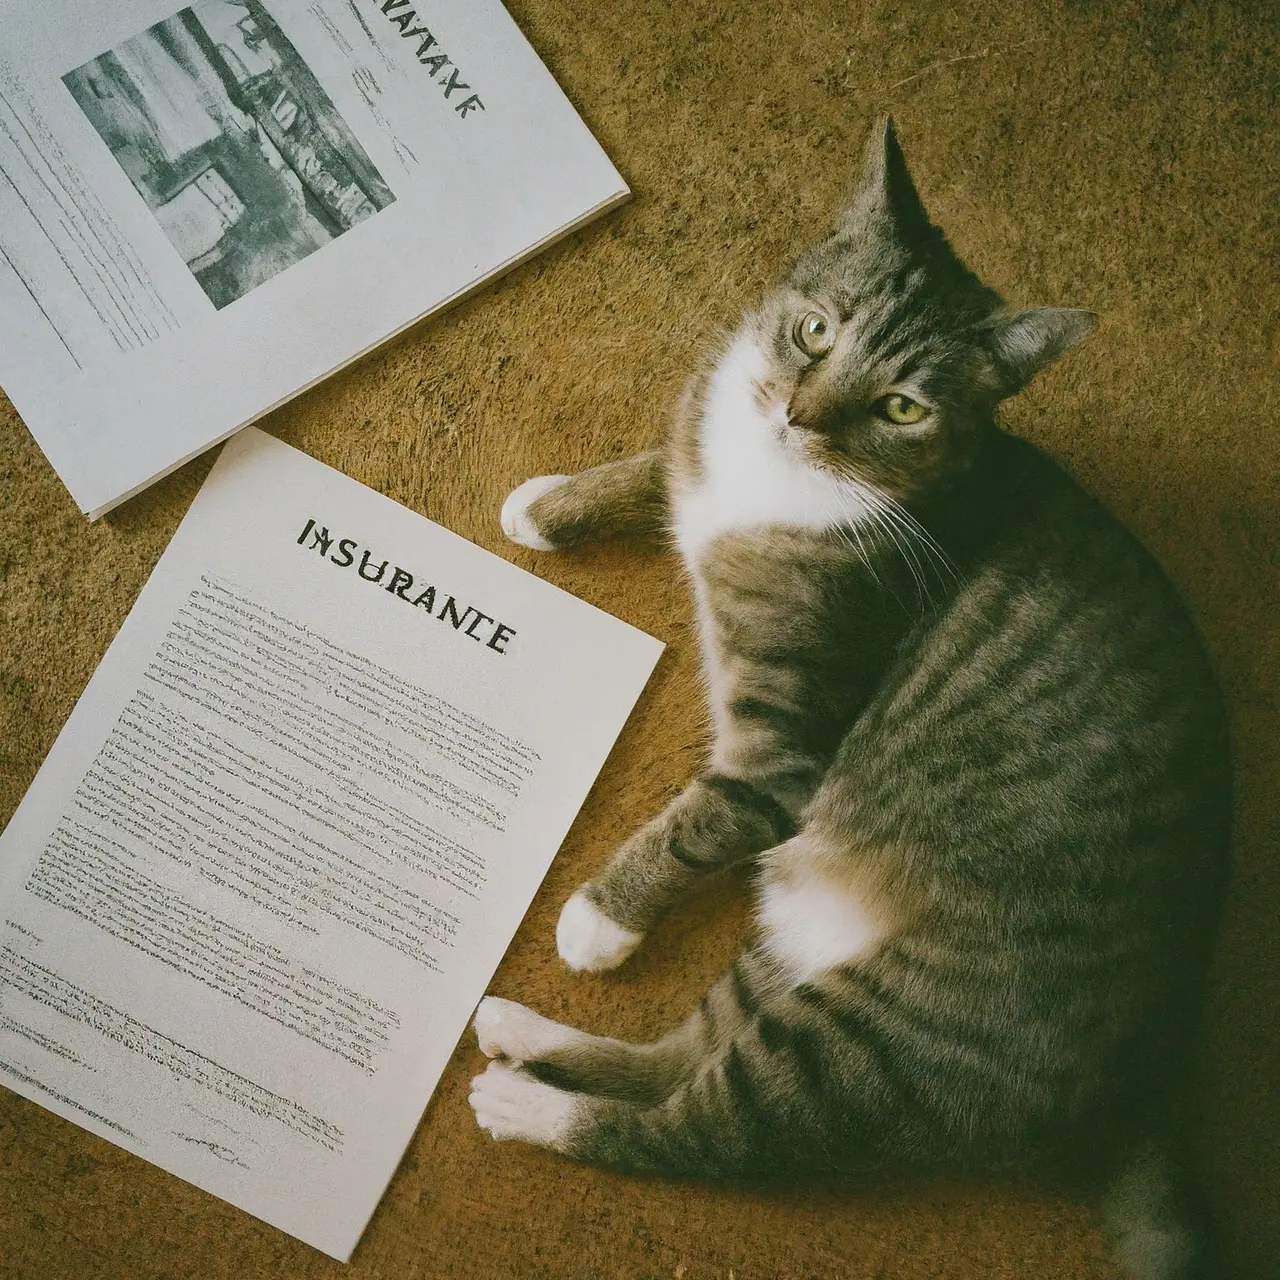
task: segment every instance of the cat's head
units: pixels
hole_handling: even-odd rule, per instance
[[[931,223],[910,176],[890,118],[873,131],[858,189],[835,229],[803,253],[752,322],[768,371],[757,387],[761,406],[784,434],[788,446],[813,465],[871,485],[900,500],[910,500],[965,468],[984,432],[994,431],[993,407],[1091,331],[1096,318],[1088,311],[1053,308],[1013,311],[960,261],[939,229]]]

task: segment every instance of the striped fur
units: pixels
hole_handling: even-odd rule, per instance
[[[478,1119],[497,1137],[520,1137],[599,1164],[734,1180],[887,1158],[963,1167],[1129,1144],[1109,1210],[1123,1265],[1145,1280],[1197,1275],[1198,1243],[1176,1214],[1176,1184],[1159,1144],[1177,1074],[1186,1061],[1226,870],[1230,799],[1227,735],[1213,676],[1182,601],[1141,545],[1040,452],[995,427],[994,407],[1091,327],[1081,312],[1011,312],[960,263],[920,206],[890,127],[872,145],[862,186],[836,231],[808,252],[687,393],[660,468],[652,455],[571,478],[538,494],[520,512],[538,539],[555,546],[664,519],[693,581],[714,732],[707,772],[631,839],[576,897],[576,913],[636,942],[703,874],[747,858],[759,866],[760,936],[677,1030],[653,1045],[627,1045],[562,1027],[508,1002],[485,1002],[476,1023],[491,1064],[472,1092]],[[835,325],[831,348],[815,358],[796,339],[796,320],[817,309]],[[926,406],[923,421],[892,425],[883,415],[890,394]]]

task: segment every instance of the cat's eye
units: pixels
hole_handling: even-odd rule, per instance
[[[922,404],[905,395],[896,393],[884,397],[874,405],[874,412],[883,419],[896,425],[914,425],[923,420],[928,414],[928,409]]]
[[[810,311],[801,316],[794,326],[793,337],[796,344],[805,354],[815,358],[823,356],[831,350],[835,337],[835,326],[827,316],[819,311]]]

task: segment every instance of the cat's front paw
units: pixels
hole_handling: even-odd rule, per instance
[[[517,1063],[539,1059],[563,1043],[569,1035],[568,1029],[519,1003],[497,997],[484,997],[477,1008],[474,1024],[478,1044],[483,1053],[490,1058],[502,1057]]]
[[[508,539],[517,544],[541,551],[555,550],[555,544],[543,534],[531,514],[530,509],[537,499],[560,485],[570,477],[562,475],[546,475],[530,478],[510,493],[503,505],[500,516],[501,526]]]
[[[559,1150],[567,1148],[575,1117],[582,1105],[578,1096],[555,1088],[536,1079],[503,1062],[494,1061],[489,1063],[485,1072],[473,1079],[469,1097],[478,1125],[496,1140],[520,1140]]]
[[[644,935],[625,928],[607,917],[579,890],[570,897],[563,908],[556,930],[557,949],[563,962],[574,970],[596,972],[615,968],[628,958],[640,944]]]

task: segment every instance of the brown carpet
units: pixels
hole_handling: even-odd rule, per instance
[[[495,979],[494,990],[591,1029],[642,1038],[668,1027],[731,955],[747,925],[738,885],[722,885],[671,920],[626,973],[602,979],[572,977],[557,964],[552,934],[559,903],[630,827],[650,814],[698,761],[695,659],[688,601],[667,557],[645,549],[548,559],[503,544],[495,519],[503,494],[524,477],[620,457],[655,440],[696,351],[838,207],[872,115],[891,108],[929,208],[983,277],[1017,301],[1091,305],[1103,314],[1101,332],[1007,409],[1007,422],[1062,458],[1148,541],[1187,594],[1215,656],[1233,711],[1239,774],[1238,868],[1221,946],[1203,1076],[1205,1162],[1236,1276],[1280,1275],[1280,831],[1274,799],[1280,756],[1280,457],[1275,26],[1267,4],[984,1],[962,6],[901,0],[819,5],[790,0],[518,0],[514,14],[638,194],[630,206],[274,415],[263,424],[289,442],[669,642],[669,650]],[[347,1274],[353,1277],[759,1277],[1113,1277],[1102,1242],[1069,1190],[1045,1183],[875,1181],[864,1188],[748,1195],[624,1179],[485,1138],[464,1101],[481,1059],[469,1037],[460,1048]],[[0,817],[14,808],[208,468],[201,460],[92,527],[77,512],[6,402],[0,401]],[[27,1278],[307,1278],[342,1275],[340,1265],[0,1089],[0,1275]]]

